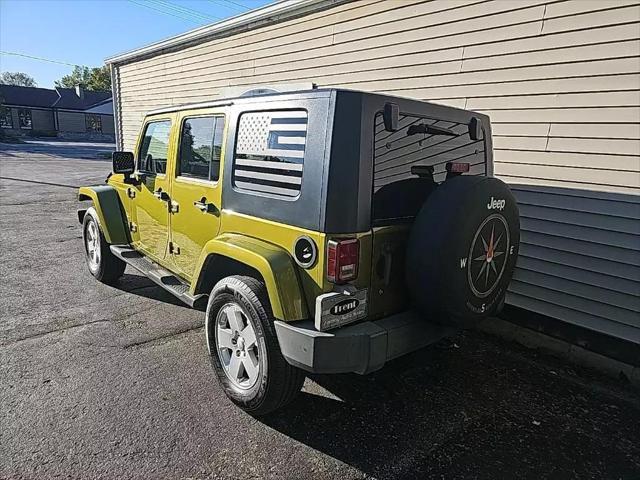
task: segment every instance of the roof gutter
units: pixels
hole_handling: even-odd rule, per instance
[[[119,64],[133,61],[145,57],[152,56],[167,50],[195,43],[204,39],[218,38],[231,35],[240,31],[247,31],[262,26],[305,15],[317,11],[326,9],[352,0],[282,0],[216,23],[201,27],[173,37],[133,50],[110,57],[104,61],[108,64]]]

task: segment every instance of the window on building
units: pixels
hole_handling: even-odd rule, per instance
[[[85,114],[86,126],[86,131],[89,132],[102,133],[102,128],[101,119],[100,115],[92,114]]]
[[[18,109],[19,127],[22,129],[32,129],[32,113],[30,109]]]
[[[219,176],[221,153],[225,120],[223,116],[213,116],[209,117],[198,117],[185,119],[182,128],[178,161],[177,175],[205,180],[217,181]]]
[[[233,185],[241,190],[259,192],[288,197],[295,197],[300,194],[306,141],[307,123],[307,112],[303,110],[294,110],[290,111],[270,111],[245,113],[240,116],[234,159],[233,178]]]
[[[164,174],[166,171],[166,166],[168,155],[168,149],[171,126],[171,122],[168,120],[151,122],[147,124],[138,157],[138,170],[142,172],[156,174]]]
[[[3,128],[13,128],[13,120],[12,115],[11,108],[7,107],[0,107],[0,127]]]

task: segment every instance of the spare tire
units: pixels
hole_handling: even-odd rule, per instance
[[[505,183],[495,178],[480,176],[459,176],[443,182],[429,197],[419,212],[412,227],[407,248],[406,265],[407,286],[415,306],[425,314],[429,320],[465,327],[473,326],[484,318],[496,313],[502,303],[515,266],[519,244],[519,215],[515,199]]]

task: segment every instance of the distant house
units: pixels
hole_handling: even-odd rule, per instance
[[[0,128],[4,131],[9,130],[16,134],[28,134],[34,136],[58,136],[66,138],[105,140],[114,141],[113,103],[111,92],[85,90],[81,87],[51,89],[5,85],[0,85]]]

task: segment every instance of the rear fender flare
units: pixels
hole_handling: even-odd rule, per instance
[[[109,244],[120,245],[130,243],[124,216],[124,211],[117,192],[113,187],[106,185],[102,186],[80,187],[78,193],[78,200],[81,201],[91,200],[95,209],[106,240]],[[84,216],[80,210],[78,217],[81,223]]]
[[[294,321],[308,318],[306,301],[302,291],[296,270],[289,252],[277,246],[255,238],[239,234],[223,234],[205,244],[198,261],[193,280],[192,293],[208,293],[198,291],[203,283],[203,278],[207,273],[208,260],[213,256],[222,256],[245,265],[258,272],[265,284],[269,298],[273,315],[277,319],[285,321]],[[228,272],[229,276],[237,272]]]

